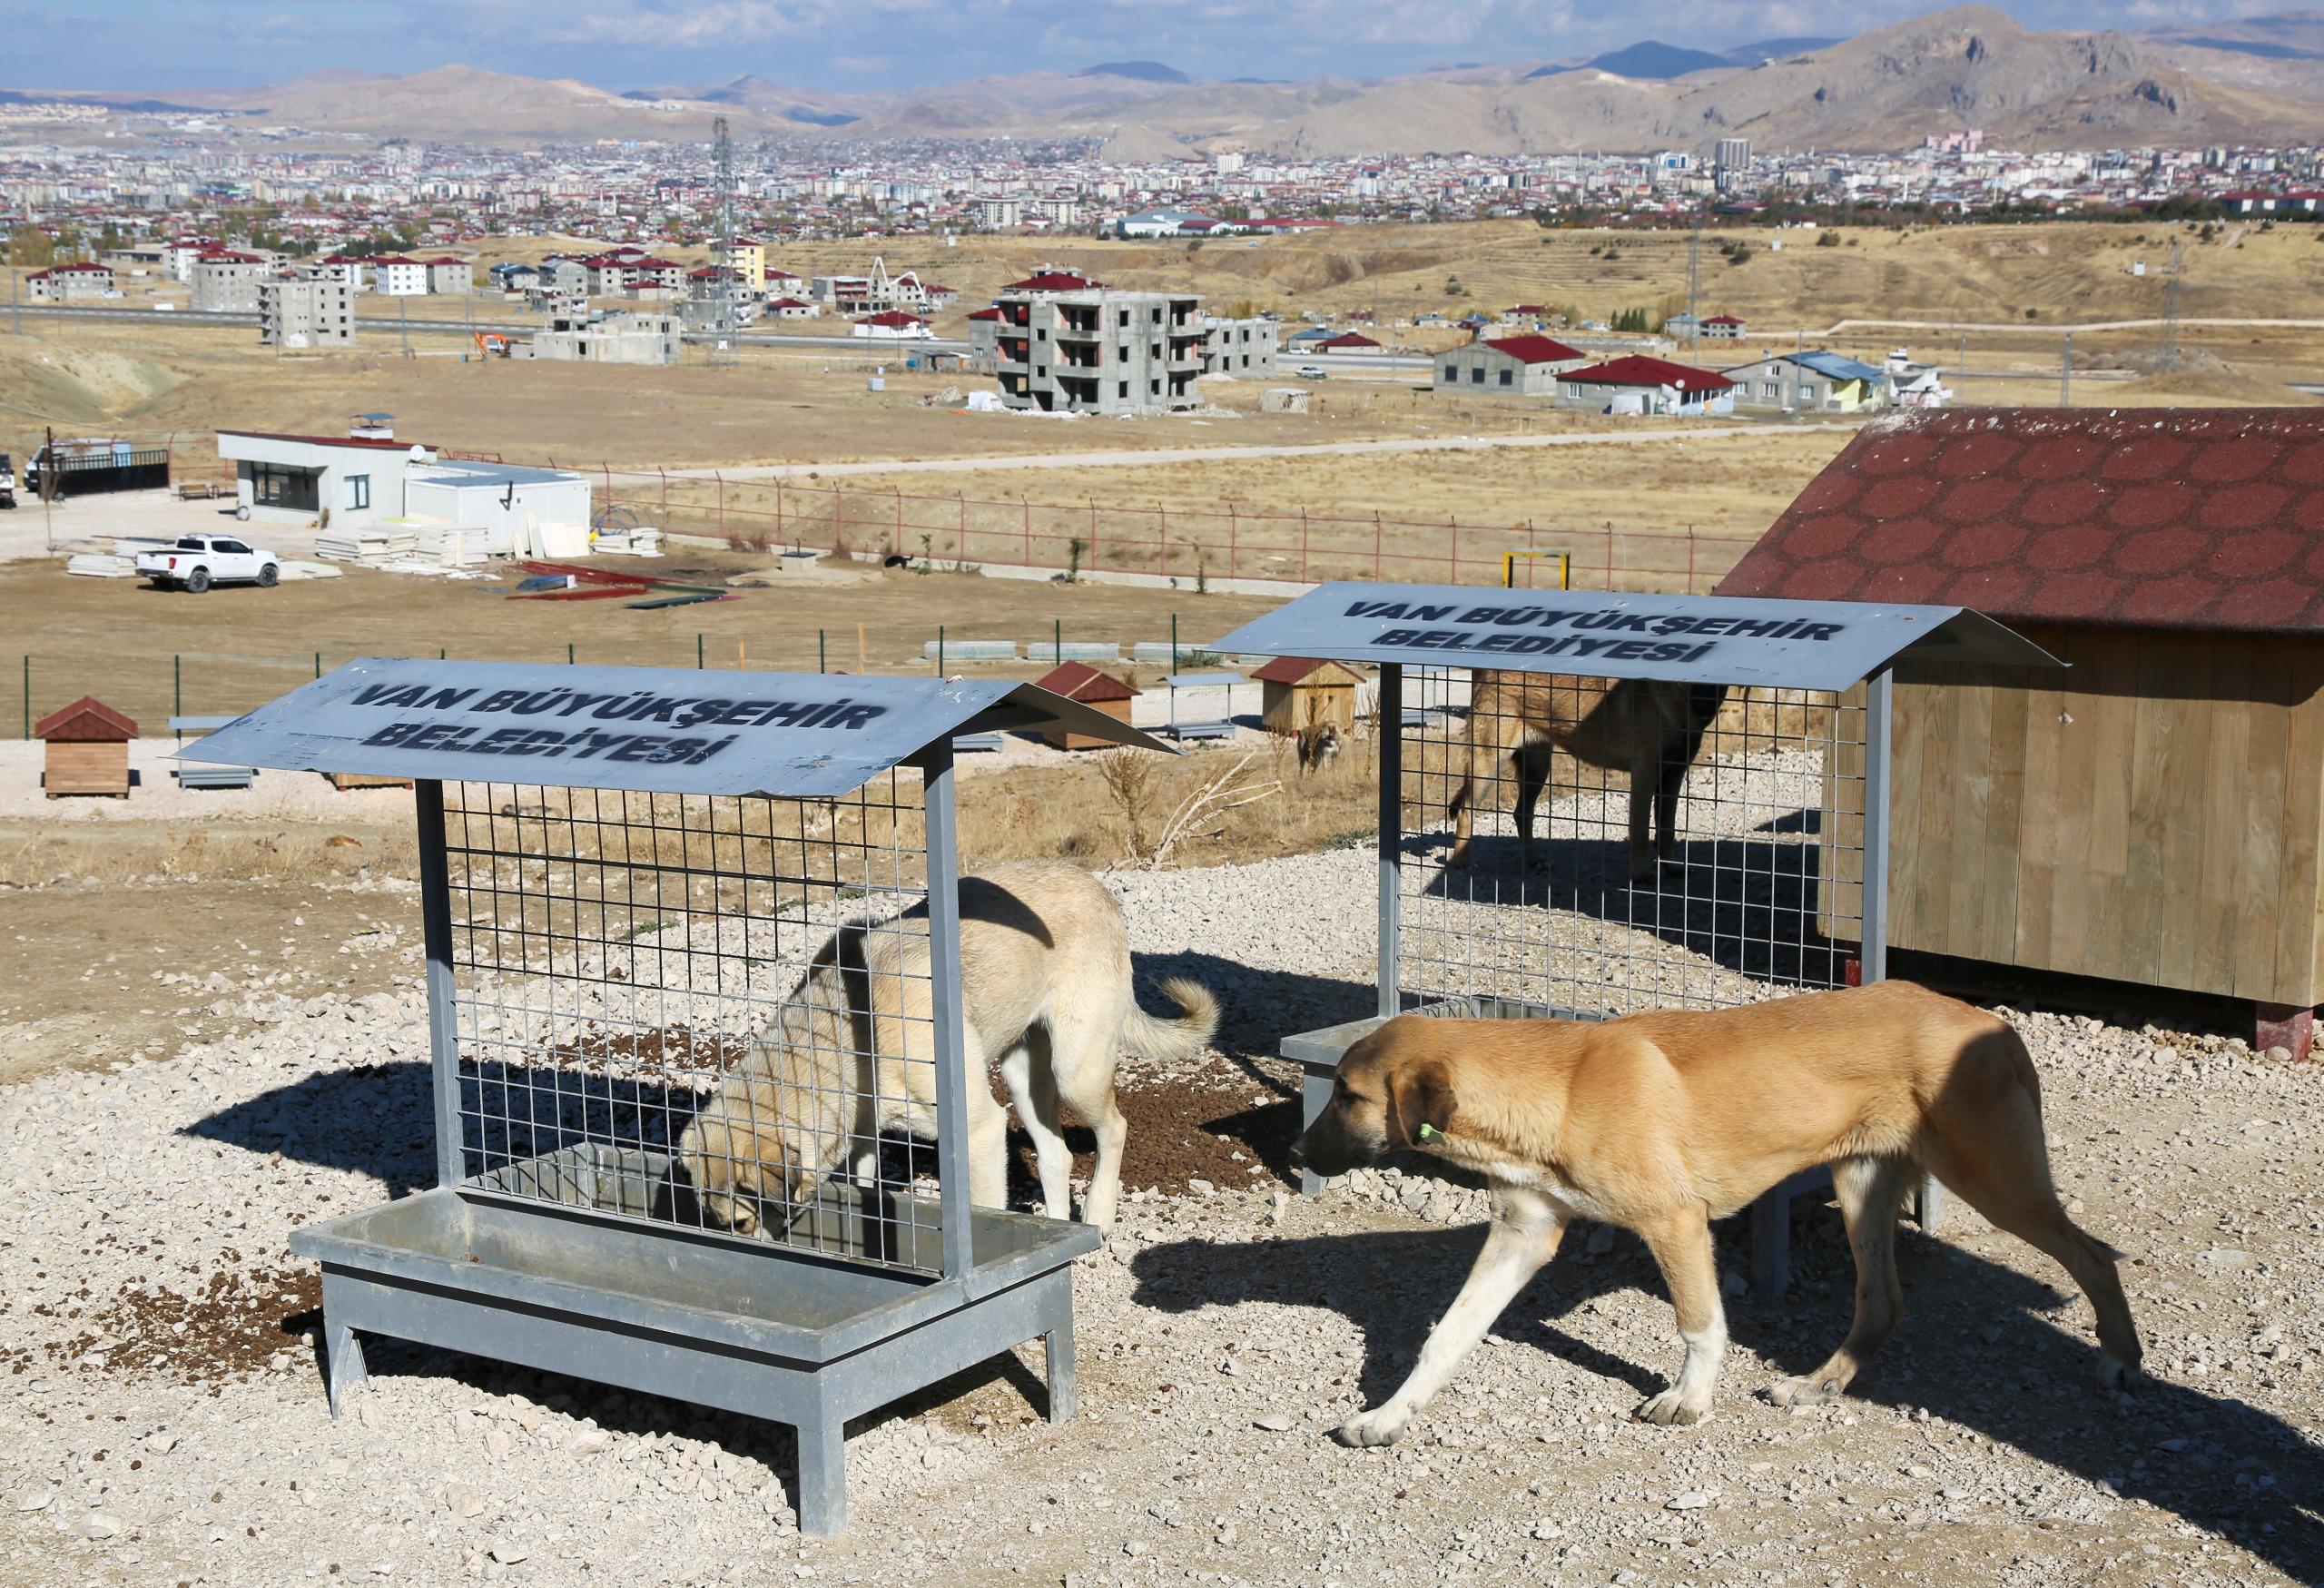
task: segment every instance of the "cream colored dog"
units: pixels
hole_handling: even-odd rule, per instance
[[[1486,1175],[1496,1214],[1469,1278],[1397,1392],[1335,1433],[1344,1445],[1388,1445],[1442,1388],[1501,1312],[1554,1252],[1571,1218],[1591,1218],[1630,1228],[1647,1240],[1670,1290],[1687,1356],[1676,1384],[1637,1408],[1647,1422],[1691,1424],[1708,1415],[1727,1338],[1709,1226],[1798,1170],[1828,1163],[1857,1266],[1856,1316],[1845,1342],[1819,1369],[1771,1387],[1779,1406],[1840,1395],[1903,1313],[1892,1244],[1900,1198],[1925,1169],[1994,1223],[2062,1263],[2095,1308],[2103,1386],[2121,1384],[2142,1354],[2111,1249],[2074,1226],[2059,1204],[2049,1172],[2036,1073],[2020,1037],[2000,1018],[1904,981],[1866,988],[1797,996],[1720,1011],[1643,1013],[1602,1023],[1396,1018],[1353,1046],[1339,1065],[1333,1100],[1295,1146],[1294,1159],[1315,1173],[1334,1176],[1409,1145]]]
[[[987,1061],[995,1057],[1034,1147],[1048,1217],[1069,1218],[1069,1157],[1058,1116],[1059,1097],[1095,1128],[1098,1152],[1083,1218],[1102,1228],[1114,1219],[1127,1127],[1113,1090],[1118,1058],[1124,1048],[1157,1061],[1198,1054],[1216,1029],[1216,1001],[1197,983],[1173,979],[1160,984],[1185,1013],[1175,1022],[1150,1018],[1134,1003],[1127,930],[1118,902],[1088,874],[1062,863],[1026,863],[1000,865],[959,882],[970,1201],[996,1208],[1006,1202],[1006,1114],[990,1090]],[[711,1219],[746,1234],[758,1227],[761,1206],[793,1210],[812,1199],[820,1179],[845,1160],[870,1179],[883,1129],[937,1136],[928,925],[924,904],[891,922],[842,927],[821,951],[778,1021],[683,1131],[678,1153]]]

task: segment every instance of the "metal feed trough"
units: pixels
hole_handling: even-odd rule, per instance
[[[967,1087],[990,1083],[964,1072],[952,748],[955,735],[1056,725],[1126,745],[1165,748],[1109,716],[1026,684],[364,658],[188,745],[183,758],[293,770],[322,768],[415,779],[438,1174],[432,1190],[299,1230],[291,1249],[321,1261],[331,1408],[364,1376],[364,1335],[414,1340],[783,1422],[797,1429],[799,1525],[819,1535],[845,1526],[844,1423],[1036,1336],[1046,1338],[1050,1420],[1073,1415],[1071,1261],[1099,1244],[1092,1228],[969,1205]],[[817,1180],[787,1176],[763,1148],[778,1126]],[[688,1124],[714,1099],[724,1105],[686,1155]]]
[[[2058,665],[2046,653],[1985,617],[1958,607],[1332,583],[1219,640],[1221,650],[1369,663],[1379,667],[1378,1015],[1284,1039],[1279,1051],[1304,1065],[1304,1114],[1320,1113],[1344,1050],[1396,1012],[1598,1020],[1644,1010],[1728,1007],[1794,991],[1877,981],[1886,974],[1891,671],[1896,665]],[[1827,1179],[1820,1169],[1774,1188],[1754,1209],[1753,1281],[1763,1295],[1787,1285],[1788,1203]],[[1921,1221],[1933,1228],[1939,1209],[1934,1183],[1922,1188]]]

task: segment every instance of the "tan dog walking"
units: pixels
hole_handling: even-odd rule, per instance
[[[1676,1383],[1636,1410],[1648,1422],[1692,1424],[1709,1414],[1727,1338],[1709,1226],[1798,1170],[1828,1163],[1857,1267],[1855,1323],[1839,1348],[1814,1373],[1770,1387],[1779,1406],[1820,1401],[1841,1394],[1903,1315],[1893,1248],[1899,1202],[1922,1171],[1933,1174],[1993,1223],[2062,1263],[2095,1308],[2103,1386],[2122,1384],[2142,1353],[2111,1248],[2075,1227],[2058,1202],[2048,1166],[2037,1075],[2021,1038],[2000,1018],[1910,983],[1889,981],[1868,988],[1802,995],[1725,1011],[1649,1012],[1601,1023],[1395,1018],[1351,1048],[1339,1066],[1333,1100],[1295,1146],[1294,1159],[1319,1175],[1339,1175],[1401,1147],[1417,1147],[1487,1176],[1496,1213],[1472,1273],[1404,1383],[1386,1402],[1336,1431],[1344,1445],[1387,1445],[1442,1388],[1506,1306],[1557,1249],[1567,1223],[1579,1217],[1629,1228],[1646,1240],[1667,1279],[1687,1356]]]

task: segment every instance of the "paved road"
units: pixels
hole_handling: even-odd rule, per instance
[[[256,328],[256,313],[180,310],[166,311],[124,306],[25,304],[0,306],[0,311],[29,318],[76,319]],[[968,352],[967,341],[942,338],[894,343],[872,342],[848,335],[784,334],[744,331],[737,339],[743,345],[805,350],[846,351],[865,356],[893,351],[898,358],[912,352]],[[359,327],[369,337],[387,337],[407,330],[416,334],[467,335],[475,330],[528,336],[543,328],[539,319],[482,313],[473,320],[366,314],[359,317]],[[1425,354],[1332,354],[1318,366],[1343,372],[1427,374],[1432,361]],[[685,333],[684,341],[705,344],[714,339],[703,333]],[[1286,356],[1280,375],[1291,380],[1290,366],[1297,356]]]
[[[849,463],[803,463],[667,470],[668,477],[734,480],[851,476],[1125,467],[1322,456],[1384,455],[1595,445],[1642,445],[1708,438],[1742,439],[1849,428],[1837,425],[1799,423],[1763,425],[1740,422],[1724,425],[1568,434],[1376,439],[1329,443],[1134,449]]]

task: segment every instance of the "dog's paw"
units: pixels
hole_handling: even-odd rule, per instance
[[[1383,1417],[1377,1412],[1354,1417],[1334,1430],[1331,1437],[1341,1445],[1353,1448],[1380,1447],[1393,1444],[1402,1436],[1407,1425],[1405,1419]]]
[[[1650,1397],[1637,1407],[1633,1415],[1636,1420],[1662,1425],[1692,1425],[1707,1420],[1711,1410],[1708,1401],[1696,1402],[1675,1387]]]
[[[1768,1386],[1765,1394],[1770,1403],[1782,1408],[1823,1404],[1839,1399],[1845,1391],[1836,1380],[1817,1381],[1811,1375],[1786,1377]]]

